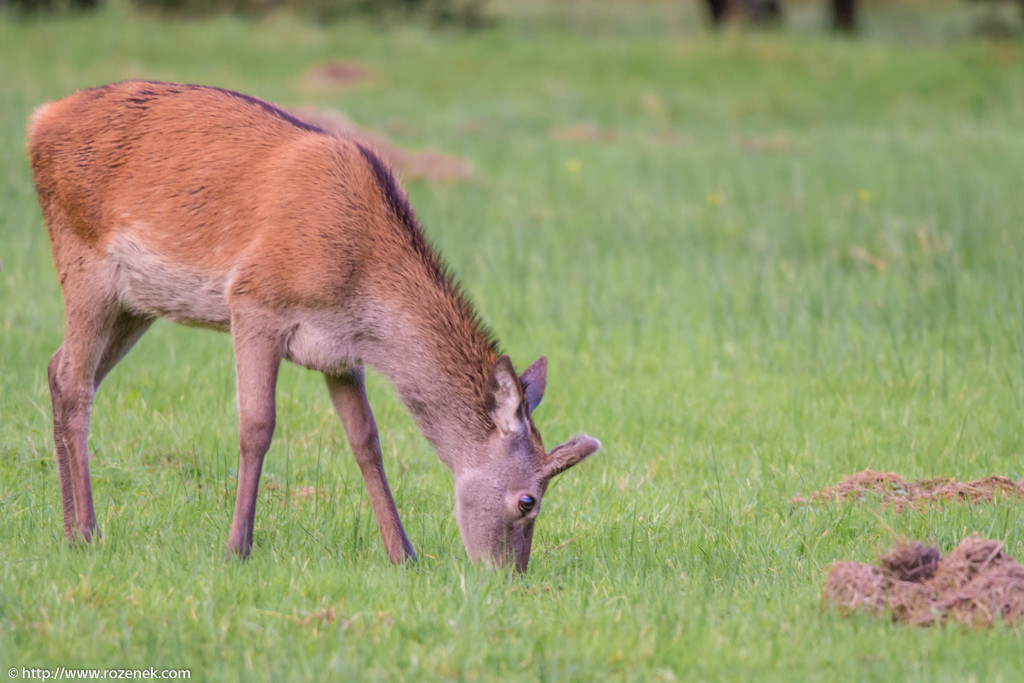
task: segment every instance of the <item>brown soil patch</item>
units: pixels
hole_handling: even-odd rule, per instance
[[[682,145],[689,144],[694,140],[689,134],[675,131],[647,132],[643,134],[627,131],[612,127],[604,127],[590,123],[580,123],[567,126],[553,128],[548,131],[549,139],[559,142],[590,143],[613,143],[628,139],[642,139],[654,144],[663,145]]]
[[[311,485],[307,486],[286,486],[273,481],[266,481],[261,483],[261,490],[287,492],[292,501],[304,501],[315,498],[324,499],[332,492]]]
[[[939,501],[988,502],[998,497],[1011,498],[1024,498],[1024,480],[1017,482],[1002,476],[992,476],[973,481],[959,482],[950,478],[940,478],[908,482],[895,473],[866,470],[849,476],[834,485],[814,493],[807,499],[796,495],[793,499],[794,504],[829,501],[862,501],[866,495],[875,497],[885,504],[890,504],[898,511],[912,505]]]
[[[738,136],[733,139],[734,144],[741,149],[749,152],[760,153],[782,153],[795,151],[797,146],[794,140],[789,136],[785,134],[776,134],[766,137],[744,136]]]
[[[472,165],[465,158],[444,154],[434,150],[407,150],[400,147],[381,132],[361,127],[340,112],[310,107],[297,107],[289,110],[293,115],[326,131],[347,137],[355,138],[369,145],[389,163],[404,180],[420,178],[435,182],[470,179],[473,175]]]
[[[569,126],[554,128],[549,131],[550,139],[558,141],[581,142],[613,142],[619,138],[619,131],[613,128],[608,128],[589,123],[582,123]]]
[[[648,140],[653,143],[664,145],[686,145],[693,142],[692,136],[688,134],[674,131],[668,131],[666,132],[654,133],[649,135]]]
[[[364,65],[354,62],[339,61],[324,64],[309,69],[303,77],[303,83],[308,86],[321,87],[345,87],[370,80],[374,75],[372,69]]]
[[[823,590],[823,600],[845,612],[860,610],[881,614],[888,608],[893,620],[922,626],[950,621],[971,626],[991,626],[997,623],[1016,624],[1024,621],[1024,567],[1004,552],[1002,542],[970,536],[945,557],[941,557],[939,550],[916,541],[898,543],[889,553],[879,556],[879,566],[845,561],[836,563],[828,575]]]
[[[847,251],[845,255],[852,261],[857,264],[870,266],[876,270],[881,271],[887,269],[887,263],[885,259],[879,256],[873,254],[863,247],[857,246],[851,246]]]

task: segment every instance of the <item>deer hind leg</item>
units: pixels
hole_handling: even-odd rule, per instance
[[[103,378],[130,349],[153,321],[129,313],[109,314],[105,306],[90,316],[75,314],[73,323],[69,316],[65,342],[52,358],[48,367],[48,376],[54,420],[54,439],[61,489],[65,537],[74,540],[77,529],[87,541],[97,526],[92,504],[87,445],[87,436],[93,396]],[[77,523],[79,517],[85,522],[81,527]]]
[[[235,350],[239,420],[240,455],[235,509],[228,544],[228,555],[247,559],[252,549],[255,512],[259,481],[264,457],[270,446],[275,426],[275,388],[284,346],[273,325],[261,324],[260,315],[244,316],[233,311],[231,326]]]
[[[101,382],[113,368],[131,349],[152,324],[155,318],[142,316],[122,311],[116,317],[111,328],[107,343],[97,368],[94,379],[94,390],[98,388]]]
[[[62,364],[63,352],[63,345],[53,356],[48,366],[48,382],[50,390],[53,415],[53,424],[54,440],[62,500],[65,537],[70,541],[75,540],[76,525],[76,512],[74,486],[68,451],[64,442],[64,427],[65,421],[62,395],[58,378]]]
[[[396,564],[409,559],[415,560],[416,556],[403,528],[384,470],[376,425],[365,391],[363,368],[358,368],[339,375],[325,375],[330,397],[343,424],[351,448],[362,473],[385,548],[391,561]]]
[[[97,529],[92,498],[87,440],[92,406],[97,383],[97,373],[115,333],[119,316],[115,297],[103,263],[85,254],[78,259],[72,268],[65,269],[62,275],[65,303],[65,340],[49,364],[48,377],[54,414],[55,447],[61,484],[66,536],[72,540],[77,533],[88,542]]]

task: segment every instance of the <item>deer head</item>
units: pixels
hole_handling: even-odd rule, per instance
[[[551,479],[598,450],[601,443],[583,434],[546,453],[532,419],[532,414],[543,397],[546,380],[546,358],[542,357],[517,378],[508,356],[500,356],[492,371],[485,390],[485,408],[494,424],[483,446],[483,457],[474,459],[473,464],[455,469],[456,518],[467,553],[472,561],[483,561],[487,566],[500,567],[513,562],[517,571],[525,572],[529,560],[534,526],[541,507],[541,502]]]

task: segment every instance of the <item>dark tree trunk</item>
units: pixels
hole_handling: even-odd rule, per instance
[[[782,13],[781,0],[745,0],[745,4],[752,22],[758,24],[767,24],[780,22],[782,18]]]
[[[721,25],[730,13],[732,2],[729,0],[706,0],[709,11],[712,24],[716,26]]]
[[[833,28],[837,31],[851,33],[857,30],[857,0],[832,0],[833,16]]]
[[[711,22],[714,26],[718,26],[732,19],[738,10],[747,16],[752,23],[759,24],[766,24],[780,21],[782,15],[781,0],[742,0],[738,2],[734,0],[706,0]]]
[[[100,5],[102,0],[71,0],[65,5],[62,3],[55,3],[54,0],[0,0],[0,7],[7,5],[24,14],[31,14],[37,12],[48,12],[56,9],[61,10],[69,8],[72,9],[95,9]]]

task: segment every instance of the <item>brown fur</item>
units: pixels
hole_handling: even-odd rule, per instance
[[[257,98],[214,88],[155,82],[127,82],[83,91],[39,108],[30,123],[28,153],[65,300],[66,337],[50,365],[55,437],[68,537],[94,532],[86,437],[93,395],[101,380],[157,317],[232,332],[238,376],[241,448],[237,503],[228,547],[242,555],[249,553],[260,469],[274,429],[274,390],[278,365],[283,358],[323,373],[362,470],[390,557],[396,561],[412,555],[383,473],[375,426],[362,383],[362,366],[369,363],[390,379],[440,457],[455,473],[460,527],[469,554],[501,565],[514,554],[517,566],[525,570],[536,509],[524,517],[514,510],[525,490],[539,500],[551,476],[596,450],[598,442],[584,437],[545,455],[530,415],[543,393],[545,364],[539,362],[519,379],[425,237],[403,192],[379,157],[359,143],[324,132]]]

